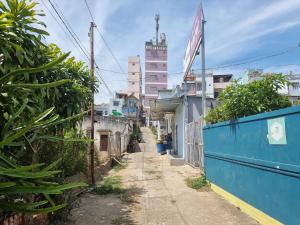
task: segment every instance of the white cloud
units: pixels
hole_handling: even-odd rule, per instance
[[[142,63],[144,59],[144,43],[155,35],[154,15],[159,9],[161,16],[160,31],[166,33],[169,47],[169,73],[182,71],[182,61],[194,18],[195,12],[182,7],[182,4],[198,6],[199,2],[195,0],[176,3],[172,0],[147,2],[135,0],[120,0],[116,1],[106,0],[87,0],[90,6],[98,27],[126,72],[128,56],[140,54]],[[300,7],[300,0],[234,0],[212,1],[205,1],[205,16],[208,21],[206,27],[206,42],[207,66],[218,65],[236,58],[244,58],[243,54],[259,48],[262,44],[261,39],[271,34],[278,34],[292,28],[300,26],[300,20],[298,14]],[[83,0],[71,1],[63,1],[55,0],[63,12],[85,47],[89,50],[89,39],[87,35],[90,21],[89,15]],[[55,42],[65,51],[72,50],[72,54],[79,59],[84,59],[49,13],[48,11],[45,19],[51,36],[48,40]],[[97,61],[100,67],[116,71],[121,71],[96,32],[95,33],[95,52]],[[127,89],[127,75],[104,72],[103,76],[112,90]],[[103,85],[100,85],[100,93],[96,95],[96,102],[107,100],[109,96]],[[182,75],[169,75],[169,88],[181,82]],[[231,68],[213,72],[220,73],[227,73],[232,72],[238,76],[246,69]],[[195,65],[199,68],[199,58]],[[47,0],[43,0],[46,4],[50,7]],[[40,8],[44,8],[42,3]]]
[[[253,1],[252,5],[247,4],[241,5],[236,1],[232,2],[232,9],[228,9],[226,12],[222,11],[218,15],[218,9],[214,8],[210,12],[209,17],[212,21],[212,25],[208,20],[208,34],[209,38],[207,40],[207,56],[213,58],[213,62],[227,60],[240,54],[259,47],[259,43],[254,41],[257,39],[272,33],[281,32],[292,27],[299,26],[300,22],[299,16],[292,20],[291,19],[290,15],[300,10],[300,1],[296,0],[279,0],[277,1],[266,1],[270,4],[257,4],[261,1]],[[220,5],[219,7],[224,7],[224,5]],[[252,41],[250,45],[248,44]]]

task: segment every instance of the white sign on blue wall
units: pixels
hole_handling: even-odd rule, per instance
[[[283,117],[279,117],[281,118],[270,119],[267,121],[268,125],[268,136],[269,144],[278,145],[287,144],[286,138],[285,123],[285,118]]]

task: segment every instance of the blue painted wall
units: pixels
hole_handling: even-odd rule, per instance
[[[180,157],[184,157],[184,143],[185,139],[184,134],[184,104],[180,104],[176,109],[175,114],[175,123],[174,132],[175,130],[176,125],[178,126],[177,130],[177,134],[178,148],[177,150],[179,158]]]
[[[279,221],[288,225],[295,225],[300,224],[300,107],[298,106],[247,117],[240,119],[234,123],[224,122],[205,127],[204,130],[204,136],[205,168],[207,177],[210,181]],[[283,116],[285,120],[287,143],[286,145],[270,145],[267,138],[268,131],[267,120]]]

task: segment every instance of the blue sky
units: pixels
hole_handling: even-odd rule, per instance
[[[226,64],[240,62],[241,60],[274,54],[289,49],[293,49],[285,54],[251,63],[222,69],[213,69],[213,73],[232,73],[237,77],[242,76],[248,68],[261,68],[268,72],[291,72],[300,73],[300,48],[296,48],[300,41],[300,0],[204,0],[203,5],[206,22],[206,64],[208,68]],[[150,1],[142,0],[87,0],[90,6],[98,27],[121,64],[123,70],[127,72],[127,56],[140,55],[143,63],[144,59],[144,43],[155,36],[155,23],[154,19],[155,13],[160,13],[160,31],[166,33],[169,51],[169,87],[179,84],[182,79],[182,74],[178,74],[183,68],[183,57],[191,31],[197,7],[201,4],[199,0],[154,0]],[[83,0],[72,1],[68,0],[52,0],[59,6],[68,21],[81,40],[84,46],[89,49],[88,29],[91,20]],[[55,15],[47,0],[42,0],[39,8],[43,9],[47,15],[42,20],[46,22],[50,36],[46,41],[56,43],[65,51],[70,51],[78,59],[85,59],[57,23],[50,13],[48,9]],[[96,60],[101,68],[117,71],[121,71],[96,32],[95,35],[95,46]],[[107,72],[103,72],[103,76],[112,91],[127,89],[126,75]],[[95,98],[96,103],[107,101],[110,97],[103,85],[100,85],[100,91]],[[199,68],[200,57],[198,57],[193,68]]]

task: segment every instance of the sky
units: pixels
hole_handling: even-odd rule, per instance
[[[248,69],[262,69],[266,72],[300,73],[300,50],[299,46],[300,38],[300,0],[203,0],[202,3],[206,22],[205,29],[205,45],[206,67],[215,74],[233,74],[235,78],[242,77]],[[127,90],[127,75],[121,72],[127,72],[127,62],[128,56],[140,55],[142,63],[142,69],[144,72],[144,60],[145,42],[155,37],[155,22],[154,18],[156,13],[160,13],[160,32],[166,33],[168,45],[168,87],[171,88],[182,82],[183,58],[191,32],[192,27],[197,8],[200,4],[201,0],[87,0],[96,23],[97,27],[105,39],[121,67],[117,64],[97,32],[95,32],[95,60],[102,70],[102,76],[111,91]],[[79,38],[85,49],[89,50],[89,39],[88,34],[91,18],[83,0],[52,0],[63,13],[64,17]],[[84,60],[89,65],[85,57],[72,42],[52,8],[47,0],[41,0],[38,8],[44,10],[46,16],[40,19],[45,22],[50,36],[46,39],[48,43],[55,43],[64,51],[68,51],[79,60]],[[111,96],[102,83],[99,88],[99,92],[95,96],[95,103],[107,102]],[[200,59],[198,55],[192,68],[196,70],[201,68]],[[117,71],[122,73],[107,72],[103,70]],[[222,65],[232,65],[229,67],[222,67]]]

